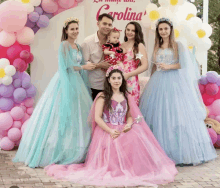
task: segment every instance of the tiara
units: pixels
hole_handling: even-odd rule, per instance
[[[75,22],[79,23],[79,19],[75,17],[70,17],[69,19],[68,17],[64,23],[64,28],[66,28],[66,26],[67,26],[69,22],[75,21]]]
[[[166,21],[166,22],[170,23],[171,26],[173,26],[173,25],[172,21],[168,18],[163,18],[165,17],[158,19],[156,23],[156,27],[158,27],[159,23]]]
[[[112,66],[108,68],[106,73],[106,77],[108,77],[110,72],[115,69],[116,69],[120,70],[123,74],[124,71],[123,68],[117,65],[113,65],[115,66]]]

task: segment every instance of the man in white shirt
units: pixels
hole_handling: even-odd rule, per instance
[[[111,15],[105,13],[100,15],[99,14],[97,25],[99,29],[96,33],[87,37],[84,41],[82,45],[81,44],[84,58],[86,64],[91,63],[92,63],[96,65],[94,70],[89,70],[88,72],[89,80],[91,85],[92,95],[93,99],[95,99],[96,95],[104,89],[105,73],[101,68],[103,69],[107,69],[111,66],[110,65],[108,61],[103,61],[104,57],[102,46],[104,44],[107,42],[107,36],[112,28],[112,26],[114,19]]]

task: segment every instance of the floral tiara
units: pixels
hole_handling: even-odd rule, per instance
[[[173,26],[173,25],[172,21],[168,18],[163,18],[165,17],[158,19],[156,23],[156,27],[158,27],[158,25],[162,22],[166,21],[166,22],[170,23],[171,26]]]
[[[75,17],[70,17],[69,19],[68,17],[64,23],[64,28],[66,28],[69,22],[75,21],[75,22],[79,23],[79,19]]]
[[[114,69],[118,69],[119,70],[123,73],[124,72],[123,68],[117,65],[113,65],[115,66],[112,66],[108,68],[106,73],[106,77],[108,77],[110,72],[114,70]]]

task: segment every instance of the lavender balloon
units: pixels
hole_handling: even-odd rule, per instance
[[[49,18],[45,15],[41,15],[38,21],[37,22],[37,26],[41,28],[43,27],[44,28],[48,26],[49,24]]]
[[[26,89],[27,95],[27,97],[34,97],[36,94],[36,88],[33,84],[30,88]]]
[[[19,78],[21,73],[18,71],[13,75],[13,80]]]
[[[19,79],[15,79],[13,82],[13,86],[16,88],[21,87],[22,83],[21,79],[17,78]]]
[[[31,12],[28,17],[31,22],[37,22],[39,20],[40,16],[37,12]]]
[[[9,111],[13,108],[14,104],[14,101],[10,98],[2,98],[4,97],[0,98],[0,109],[4,111]]]
[[[27,78],[26,78],[22,80],[22,87],[26,89],[29,89],[27,88],[31,87],[31,80]]]
[[[206,77],[207,75],[207,80],[211,83],[216,83],[218,79],[218,73],[214,71],[209,71],[208,73],[207,71]]]
[[[42,8],[38,6],[39,7],[35,7],[34,10],[34,12],[36,12],[40,15],[44,14],[43,13],[43,9]]]
[[[199,81],[200,84],[205,85],[209,82],[208,81],[206,75],[202,75]]]
[[[218,78],[216,82],[217,85],[220,86],[220,75],[218,75]]]
[[[14,91],[14,88],[12,84],[11,84],[7,86],[5,85],[0,85],[0,95],[3,97],[7,97],[7,98],[12,96]]]
[[[28,19],[26,23],[26,26],[30,28],[33,28],[36,24],[36,23],[31,21]]]
[[[39,29],[39,28],[36,24],[36,26],[31,29],[34,31],[35,34]]]
[[[27,94],[24,88],[18,88],[16,89],[15,89],[13,94],[15,102],[17,103],[21,103],[27,96]]]
[[[47,16],[50,20],[53,16],[53,14],[44,12],[43,15]]]

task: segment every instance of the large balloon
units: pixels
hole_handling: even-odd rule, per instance
[[[6,137],[2,138],[2,140],[0,142],[0,148],[4,150],[7,150],[8,151],[13,149],[15,145],[13,141],[12,141],[7,137]]]
[[[17,40],[20,44],[24,45],[28,45],[33,42],[34,38],[34,33],[32,29],[28,27],[24,27],[22,30],[17,33]]]
[[[4,111],[7,111],[11,110],[14,104],[14,101],[10,98],[2,98],[4,97],[0,98],[0,109]]]
[[[5,47],[9,47],[15,43],[16,41],[16,37],[14,33],[10,33],[6,32],[4,30],[0,32],[0,45],[4,46]]]
[[[11,116],[8,112],[4,112],[6,113],[1,113],[0,116],[0,130],[6,130],[10,128],[13,124],[13,120]]]
[[[14,1],[6,1],[0,4],[0,28],[8,32],[15,32],[21,30],[25,25],[27,21],[27,10],[24,5],[20,2]]]

